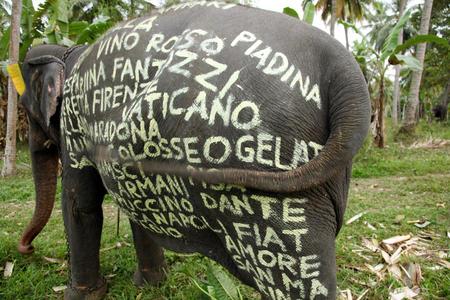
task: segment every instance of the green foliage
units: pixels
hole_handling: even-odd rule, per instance
[[[422,43],[437,43],[444,46],[448,47],[448,42],[444,39],[438,37],[434,35],[418,35],[408,40],[404,43],[400,45],[396,45],[394,49],[390,49],[390,54],[385,52],[382,53],[382,58],[385,54],[389,56],[389,62],[394,65],[397,64],[402,63],[409,68],[416,70],[421,70],[422,68],[421,63],[414,57],[412,56],[397,54],[415,45]]]
[[[312,2],[308,2],[304,7],[304,10],[303,21],[311,25],[312,25],[314,18],[315,12],[315,8],[313,3]]]
[[[338,20],[338,24],[340,24],[344,26],[344,28],[350,29],[349,28],[353,29],[356,33],[359,33],[359,31],[355,25],[354,23],[345,21],[343,20]]]
[[[0,60],[1,60],[7,57],[9,49],[9,41],[10,37],[11,29],[9,26],[4,32],[0,39]]]
[[[303,21],[311,25],[312,25],[314,19],[314,15],[315,9],[313,4],[309,2],[305,5],[304,10]],[[300,19],[300,18],[296,10],[290,7],[286,7],[283,9],[283,13],[287,15],[291,16],[295,18]]]
[[[389,62],[392,64],[402,64],[413,70],[420,70],[423,68],[422,67],[419,61],[414,57],[410,55],[394,54],[390,56],[390,58]],[[395,63],[392,62],[394,61]]]
[[[398,45],[398,37],[401,30],[410,17],[411,13],[411,9],[408,9],[398,21],[394,27],[390,32],[387,38],[384,43],[381,53],[380,60],[384,61],[390,56],[395,53],[394,52],[394,51]]]
[[[113,25],[127,17],[142,13],[151,9],[151,5],[142,0],[134,0],[130,2],[98,0],[93,2],[85,0],[47,0],[41,3],[35,11],[32,0],[23,0],[21,23],[21,31],[20,60],[23,60],[27,51],[31,45],[35,45],[43,43],[70,46],[75,44],[92,43],[101,35]],[[6,60],[8,56],[9,36],[9,22],[3,34],[0,35],[0,61]],[[6,9],[0,11],[6,13]],[[6,16],[9,20],[10,15]]]
[[[397,130],[388,124],[387,125],[386,139],[389,146],[383,149],[379,149],[373,146],[369,136],[365,141],[364,145],[355,158],[353,168],[353,178],[368,178],[392,176],[420,176],[428,174],[447,173],[450,168],[450,146],[435,149],[425,147],[409,148],[415,142],[425,143],[434,139],[450,140],[450,124],[446,123],[428,123],[423,121],[418,124],[415,137],[406,139],[398,140],[397,134]]]
[[[363,20],[365,13],[365,5],[364,1],[358,0],[336,0],[336,16],[338,20],[350,21]],[[315,6],[315,10],[322,11],[322,18],[325,22],[331,15],[332,9],[332,0],[317,0]],[[304,7],[308,3],[312,3],[312,0],[304,0],[303,3]]]
[[[421,102],[426,102],[428,107],[433,107],[441,102],[440,98],[450,78],[450,53],[448,45],[433,42],[428,44],[425,57],[423,73],[419,97]],[[430,34],[438,36],[446,41],[450,41],[450,1],[446,0],[434,0],[430,23]],[[418,29],[420,25],[421,10],[419,10],[412,15],[411,22]]]
[[[379,253],[375,254],[364,250],[361,255],[354,254],[363,249],[363,239],[380,241],[393,236],[410,234],[415,236],[428,232],[435,232],[441,236],[429,241],[433,252],[448,248],[448,239],[445,232],[450,224],[450,212],[448,208],[448,195],[450,191],[448,183],[450,176],[448,172],[441,174],[427,174],[423,176],[417,176],[411,171],[406,175],[381,178],[359,179],[354,179],[351,187],[345,221],[358,213],[367,212],[362,218],[349,225],[344,225],[336,240],[338,264],[338,285],[341,290],[350,289],[354,295],[358,296],[366,292],[364,299],[379,300],[390,298],[390,291],[403,286],[395,278],[387,276],[384,280],[377,277],[365,267],[368,263],[373,266],[382,263],[386,265]],[[420,298],[425,299],[448,299],[450,291],[447,287],[450,279],[450,269],[444,268],[436,269],[437,263],[421,257],[414,257],[409,254],[402,256],[402,262],[416,261],[420,266],[422,271],[422,276]],[[425,229],[418,228],[409,222],[419,219],[428,221],[432,223]],[[397,215],[404,215],[404,221],[397,225],[394,221]],[[369,228],[366,224],[371,224],[375,230]],[[438,207],[438,202],[446,206]]]
[[[354,164],[354,170],[345,221],[360,212],[367,212],[361,219],[349,225],[344,225],[336,240],[338,285],[341,290],[349,288],[353,294],[360,295],[367,289],[366,299],[388,299],[391,285],[396,287],[400,284],[393,278],[380,280],[366,268],[367,260],[363,257],[355,254],[360,252],[362,238],[382,240],[396,235],[412,234],[416,235],[423,231],[406,221],[422,219],[432,222],[425,230],[437,232],[442,238],[433,240],[431,252],[449,248],[446,233],[450,224],[448,205],[450,170],[450,149],[448,145],[439,149],[411,148],[407,144],[394,143],[391,132],[396,131],[388,126],[390,145],[385,149],[376,149],[369,143],[359,153]],[[52,287],[68,284],[68,278],[67,257],[67,250],[60,205],[60,184],[58,188],[55,209],[49,223],[35,241],[36,253],[30,256],[22,256],[16,251],[17,242],[24,227],[31,216],[34,208],[34,190],[27,146],[19,148],[18,157],[19,176],[9,178],[0,178],[0,268],[8,261],[15,263],[12,277],[0,279],[0,299],[61,299],[61,294],[53,291]],[[157,287],[136,288],[131,280],[136,264],[130,227],[126,218],[122,218],[120,225],[121,237],[115,237],[115,217],[116,209],[108,196],[104,203],[104,223],[101,244],[101,253],[102,274],[109,277],[107,299],[171,299],[175,300],[196,299],[200,300],[206,297],[193,282],[193,277],[201,288],[208,292],[207,285],[213,286],[211,277],[223,282],[222,277],[210,273],[209,264],[220,273],[224,270],[200,255],[179,255],[166,250],[165,254],[169,269],[167,280]],[[450,279],[450,269],[432,270],[437,264],[419,260],[422,269],[421,296],[425,299],[448,298],[450,291],[446,286]],[[450,125],[420,122],[417,132],[417,142],[432,138],[450,139]],[[243,299],[260,299],[257,292],[237,282],[229,286],[238,286]],[[395,217],[400,214],[405,216],[405,221],[400,224],[392,224]],[[42,257],[59,258],[61,263],[50,263]],[[369,229],[363,222],[371,223],[377,230]],[[383,262],[381,258],[370,263],[374,265]],[[447,203],[445,208],[438,207],[436,203]],[[119,241],[122,247],[112,248]]]
[[[417,35],[409,39],[401,45],[397,45],[393,52],[395,53],[399,53],[410,48],[411,47],[420,43],[436,43],[448,48],[449,44],[447,40],[445,39],[432,34],[427,34],[429,35]]]
[[[299,19],[299,16],[295,9],[289,7],[285,7],[283,10],[283,13],[292,17],[294,17],[298,19]]]
[[[82,44],[86,43],[90,44],[92,43],[99,37],[109,29],[113,24],[113,22],[110,22],[108,18],[104,18],[103,20],[98,20],[96,21],[92,24],[88,25],[81,30],[77,37],[76,42],[78,44]]]
[[[242,300],[243,298],[240,291],[238,287],[232,279],[219,267],[215,266],[209,262],[207,268],[207,282],[199,283],[193,278],[192,279],[195,285],[206,295],[213,300]]]

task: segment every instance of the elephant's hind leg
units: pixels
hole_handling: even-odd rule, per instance
[[[96,170],[92,167],[88,167],[81,170],[68,167],[63,170],[62,192],[62,204],[64,220],[70,251],[70,286],[65,290],[64,299],[101,299],[106,293],[107,287],[105,279],[100,275],[99,252],[103,220],[102,203],[105,192],[102,181]]]
[[[164,258],[163,250],[151,237],[144,228],[130,220],[130,225],[131,225],[138,263],[138,267],[134,275],[134,283],[138,286],[142,286],[145,284],[156,285],[163,281],[166,277],[167,265]]]

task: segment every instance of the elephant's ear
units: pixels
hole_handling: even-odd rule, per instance
[[[31,86],[32,91],[40,103],[40,111],[44,119],[46,127],[49,127],[50,123],[50,118],[56,113],[58,105],[58,98],[62,96],[64,80],[64,73],[65,65],[63,61],[56,57],[49,55],[44,55],[39,57],[28,60],[27,62],[33,70]]]

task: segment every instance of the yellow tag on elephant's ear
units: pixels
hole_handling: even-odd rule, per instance
[[[25,85],[21,72],[19,65],[17,63],[15,64],[11,64],[7,66],[7,71],[12,80],[13,84],[14,84],[15,88],[19,95],[23,94],[25,90]]]

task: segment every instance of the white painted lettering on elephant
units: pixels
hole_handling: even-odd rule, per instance
[[[199,193],[201,202],[192,203],[192,196],[183,178],[167,175],[154,175],[149,177],[141,170],[133,169],[132,165],[123,166],[118,163],[102,162],[98,167],[102,175],[112,177],[118,184],[110,192],[122,207],[126,210],[128,215],[150,231],[173,238],[182,238],[185,230],[213,230],[223,236],[224,245],[238,268],[250,274],[261,291],[274,299],[288,299],[293,292],[305,298],[305,286],[308,285],[309,295],[313,300],[316,295],[327,295],[328,291],[318,279],[320,275],[320,264],[318,255],[301,256],[302,246],[308,230],[305,213],[305,206],[308,200],[304,198],[286,198],[282,199],[254,194],[248,194],[245,188],[228,185],[212,185],[189,182],[188,186],[196,188],[200,187],[204,190]],[[200,204],[206,209],[220,212],[227,219],[237,217],[241,220],[247,220],[256,215],[261,216],[265,220],[272,220],[284,230],[276,229],[270,225],[263,225],[259,223],[233,222],[226,224],[217,220],[218,227],[197,213]],[[281,289],[273,274],[280,274],[284,289]],[[292,257],[293,252],[299,253]]]
[[[295,151],[293,152],[290,164],[273,164],[281,160],[280,154],[273,150],[273,146],[274,137],[267,134],[260,134],[256,137],[248,135],[238,138],[238,141],[234,146],[227,137],[221,136],[210,136],[205,139],[194,136],[190,137],[178,137],[166,138],[162,135],[158,140],[151,137],[156,135],[148,132],[155,130],[160,134],[157,128],[147,129],[143,123],[135,125],[130,125],[126,123],[122,123],[118,126],[113,123],[102,123],[101,121],[89,127],[89,135],[96,142],[112,142],[116,139],[125,141],[130,139],[139,143],[144,143],[140,151],[130,146],[119,146],[119,157],[126,161],[136,161],[147,158],[157,158],[181,160],[185,159],[191,164],[197,164],[208,163],[219,165],[228,162],[231,158],[235,158],[244,163],[252,164],[257,163],[261,165],[268,165],[278,167],[283,170],[295,169],[299,164],[307,161],[307,148],[304,149],[305,152]],[[306,144],[304,141],[298,141],[294,139],[295,145]]]
[[[297,294],[299,298],[305,298],[305,284],[311,285],[309,297],[312,299],[319,294],[327,296],[327,289],[316,279],[320,274],[319,270],[320,266],[317,255],[313,255],[302,257],[298,259],[290,254],[285,244],[286,239],[278,234],[269,225],[265,229],[256,224],[238,223],[234,222],[232,226],[234,230],[228,230],[225,238],[225,245],[237,267],[242,270],[247,272],[252,275],[254,280],[260,291],[274,299],[290,299],[290,295]],[[275,284],[272,271],[280,274],[284,290]]]
[[[116,32],[100,40],[98,43],[97,53],[96,58],[98,59],[105,56],[109,55],[115,52],[122,51],[129,51],[136,47],[140,39],[140,35],[136,32]]]
[[[122,57],[116,57],[113,61],[113,69],[111,77],[113,81],[116,81],[116,75],[117,77],[117,81],[121,82],[127,79],[130,79],[139,82],[150,80],[149,76],[150,68],[154,65],[150,64],[153,63],[151,57],[146,57],[143,59],[134,59]],[[118,75],[120,71],[120,76]]]
[[[172,11],[177,11],[181,9],[192,8],[196,7],[197,6],[212,7],[220,9],[227,10],[236,6],[236,4],[230,3],[211,1],[191,1],[189,2],[182,3],[174,5],[173,5],[159,9],[157,12],[161,14],[166,13]]]
[[[289,57],[250,32],[244,31],[228,40],[204,29],[187,29],[182,32],[168,35],[157,26],[156,16],[128,22],[112,31],[95,45],[88,59],[93,64],[76,65],[77,71],[66,81],[62,125],[64,141],[69,152],[69,158],[72,168],[97,167],[108,191],[131,219],[156,234],[175,239],[187,239],[195,232],[209,236],[213,232],[222,243],[238,269],[249,274],[261,292],[274,299],[304,298],[328,295],[328,291],[320,281],[323,276],[320,255],[307,252],[306,243],[317,229],[308,224],[307,211],[309,200],[295,194],[291,196],[268,194],[238,186],[200,182],[171,175],[155,174],[146,166],[146,162],[177,161],[195,168],[232,167],[277,171],[293,170],[319,154],[323,146],[315,141],[308,141],[302,136],[284,134],[283,130],[273,131],[265,102],[246,82],[249,72],[259,72],[263,78],[277,79],[287,88],[301,95],[300,99],[321,108],[320,90],[314,77],[290,62]],[[234,51],[244,59],[242,66],[233,64],[226,59],[227,51]],[[208,3],[198,5],[230,9],[229,4]],[[175,11],[192,4],[181,4]]]
[[[65,84],[72,95],[79,95],[84,93],[88,93],[90,91],[94,88],[98,86],[106,80],[106,74],[104,62],[100,61],[97,63],[95,63],[82,74],[76,73],[71,76],[70,81],[66,82]]]
[[[256,35],[248,31],[243,31],[230,43],[231,47],[249,47],[245,50],[244,55],[257,59],[258,62],[255,68],[262,69],[263,73],[273,76],[281,76],[280,81],[288,83],[289,88],[295,91],[297,85],[300,93],[307,102],[311,101],[315,104],[317,108],[322,109],[321,96],[318,83],[310,83],[311,80],[309,75],[304,76],[300,70],[292,64],[291,66],[286,55],[280,52],[274,52],[270,46],[260,46],[264,44],[262,40],[257,39]],[[295,73],[294,77],[290,77]]]
[[[202,29],[185,29],[181,35],[174,35],[170,37],[166,37],[163,33],[156,33],[152,34],[146,45],[145,51],[152,54],[159,53],[167,54],[172,51],[178,51],[178,57],[184,57],[193,56],[197,57],[202,52],[208,56],[214,56],[222,52],[225,46],[224,39],[221,38]],[[195,51],[202,51],[198,53],[190,52],[192,51],[187,52],[181,51],[190,49],[195,47]]]
[[[137,23],[136,24],[133,29],[134,30],[142,30],[146,32],[148,32],[153,28],[154,22],[158,17],[159,16],[152,16],[150,17],[142,19],[136,19],[141,21]]]

